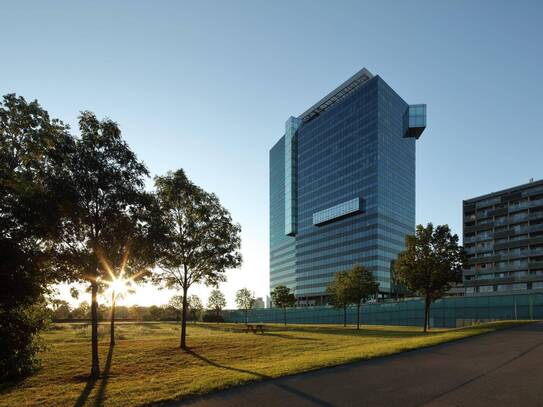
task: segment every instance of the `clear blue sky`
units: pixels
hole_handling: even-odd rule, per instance
[[[29,99],[38,99],[51,114],[70,123],[74,129],[78,112],[87,109],[120,122],[127,141],[155,175],[182,167],[195,182],[216,193],[243,228],[243,251],[246,260],[242,270],[229,272],[230,282],[223,287],[232,306],[233,291],[246,285],[260,296],[268,292],[268,150],[282,134],[287,117],[297,115],[364,66],[382,77],[409,103],[428,104],[428,127],[417,145],[417,222],[447,223],[461,235],[461,200],[543,177],[543,2],[539,1],[261,1],[214,1],[80,1],[9,1],[0,7],[1,56],[0,65],[0,94],[15,92]],[[169,294],[157,296],[153,288],[146,288],[133,303],[165,302]],[[205,288],[195,291],[205,297]]]

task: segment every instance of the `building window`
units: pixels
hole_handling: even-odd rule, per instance
[[[495,291],[493,286],[480,286],[479,289],[479,293],[486,293]]]

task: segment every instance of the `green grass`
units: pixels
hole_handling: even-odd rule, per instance
[[[300,325],[284,327],[280,325],[267,325],[270,329],[265,335],[239,332],[241,325],[227,324],[189,324],[187,341],[191,351],[182,353],[179,348],[179,326],[168,323],[117,323],[117,345],[109,352],[109,327],[105,324],[99,326],[101,367],[106,374],[94,383],[87,380],[90,364],[90,327],[86,324],[55,324],[43,335],[48,348],[42,355],[43,367],[36,375],[15,385],[5,386],[0,391],[0,406],[29,405],[93,405],[121,406],[148,404],[202,394],[219,389],[265,379],[391,354],[446,342],[511,326],[519,322],[496,322],[467,328],[450,330],[433,330],[427,334],[420,333],[420,328],[381,326],[363,326],[361,330],[325,325]]]

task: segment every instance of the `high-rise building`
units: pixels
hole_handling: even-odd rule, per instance
[[[265,302],[263,298],[261,297],[257,297],[255,300],[253,307],[253,308],[258,309],[266,308]]]
[[[463,273],[465,295],[532,290],[543,290],[543,180],[541,180],[463,201],[463,243],[469,258],[468,264]]]
[[[326,288],[336,272],[348,269],[357,264],[363,265],[373,272],[380,284],[380,291],[384,294],[391,293],[390,274],[391,262],[404,247],[405,235],[414,233],[415,221],[415,143],[426,127],[426,105],[408,105],[382,78],[362,69],[299,116],[286,120],[285,133],[270,151],[270,290],[279,285],[285,285],[294,290],[300,306],[326,303]]]

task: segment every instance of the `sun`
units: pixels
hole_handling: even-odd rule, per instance
[[[129,286],[129,281],[124,279],[125,278],[116,278],[108,284],[111,290],[116,292],[120,294],[128,290]]]
[[[107,284],[110,295],[115,295],[115,298],[123,298],[133,291],[132,283],[132,279],[127,279],[121,276],[122,277],[115,277],[110,280],[105,282]]]

